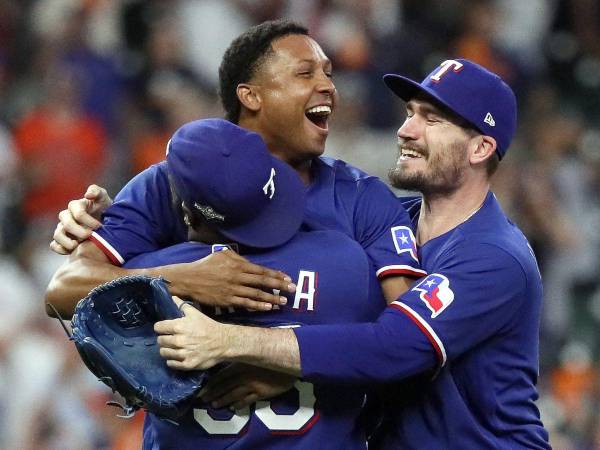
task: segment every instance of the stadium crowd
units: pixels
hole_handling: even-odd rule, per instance
[[[216,89],[219,61],[230,41],[253,24],[283,16],[306,24],[334,63],[334,79],[341,96],[325,151],[384,179],[395,160],[395,131],[404,117],[380,79],[387,72],[402,73],[420,79],[443,57],[468,57],[502,75],[516,91],[520,110],[518,136],[500,169],[494,189],[509,216],[525,231],[537,254],[544,279],[544,313],[542,326],[539,405],[554,448],[580,450],[600,449],[600,156],[600,3],[592,0],[109,0],[0,0],[0,310],[0,449],[139,449],[142,414],[129,421],[115,417],[117,411],[103,405],[112,395],[86,370],[58,323],[45,317],[41,294],[62,259],[47,248],[60,211],[69,200],[80,197],[89,183],[102,184],[114,195],[131,176],[163,158],[166,141],[180,125],[194,119],[221,115]]]

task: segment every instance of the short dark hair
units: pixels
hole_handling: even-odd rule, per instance
[[[285,20],[265,21],[251,28],[239,36],[230,44],[223,57],[219,70],[219,93],[224,110],[226,119],[237,124],[240,116],[241,106],[236,92],[238,84],[248,82],[253,77],[272,51],[271,45],[274,40],[291,34],[310,35],[307,28],[295,22]]]

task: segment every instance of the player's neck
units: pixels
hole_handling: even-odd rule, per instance
[[[477,189],[463,187],[451,194],[447,195],[438,195],[424,196],[421,206],[417,228],[416,239],[418,245],[423,245],[430,240],[435,238],[455,228],[469,219],[481,208],[489,190],[489,183]]]

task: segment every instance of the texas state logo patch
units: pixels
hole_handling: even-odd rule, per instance
[[[413,233],[412,229],[406,226],[397,226],[391,228],[393,240],[397,254],[405,253],[409,253],[414,260],[418,262],[416,243],[415,237]]]
[[[440,314],[451,304],[454,299],[454,293],[450,287],[450,281],[443,275],[434,273],[429,275],[420,281],[412,290],[419,292],[420,298],[432,312],[431,317],[434,318]]]

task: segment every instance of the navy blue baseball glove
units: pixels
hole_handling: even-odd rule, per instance
[[[160,355],[153,324],[158,321],[183,317],[182,313],[174,302],[163,279],[144,276],[130,276],[120,278],[97,287],[78,303],[72,321],[72,339],[84,363],[99,379],[123,397],[126,404],[122,405],[128,417],[141,407],[164,419],[175,421],[189,410],[205,380],[206,373],[201,371],[183,372],[170,369]]]

